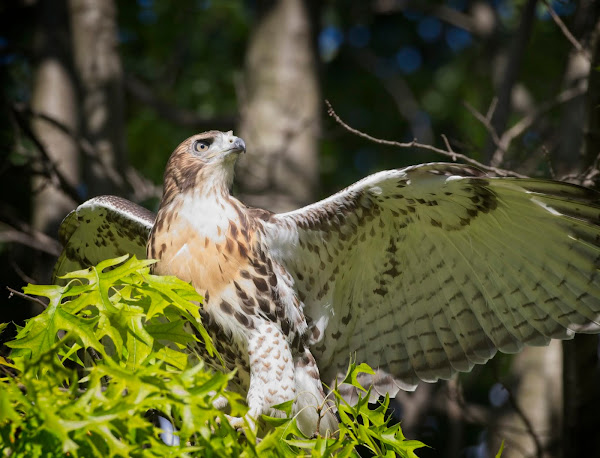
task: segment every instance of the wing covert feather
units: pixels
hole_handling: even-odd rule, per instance
[[[91,266],[107,258],[116,257],[128,253],[142,259],[146,258],[146,243],[155,218],[154,213],[128,200],[114,196],[99,196],[86,201],[64,218],[59,230],[59,238],[64,248],[55,265],[53,275],[53,281],[67,272]]]
[[[600,194],[571,184],[535,179],[491,178],[474,168],[453,164],[434,163],[377,173],[322,201],[296,211],[273,216],[265,226],[274,253],[293,276],[313,331],[312,351],[319,364],[323,381],[331,386],[336,377],[344,374],[351,356],[372,365],[377,375],[364,377],[363,382],[374,383],[375,392],[396,393],[399,388],[413,389],[420,380],[435,381],[486,362],[499,350],[508,353],[518,352],[524,345],[546,345],[551,338],[568,339],[576,332],[600,332],[600,284],[597,279],[600,262]]]

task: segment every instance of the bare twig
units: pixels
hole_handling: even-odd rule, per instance
[[[559,105],[567,102],[577,97],[583,95],[587,89],[584,85],[579,85],[574,87],[567,89],[559,94],[553,99],[540,105],[539,107],[531,112],[502,134],[499,140],[500,148],[506,150],[512,141],[526,131],[530,127],[543,115],[552,109]]]
[[[522,410],[517,401],[516,397],[510,388],[504,383],[502,383],[501,378],[498,372],[498,367],[495,363],[491,365],[497,382],[501,384],[508,394],[508,400],[517,415],[522,421],[525,427],[527,433],[531,438],[535,444],[536,452],[535,456],[539,458],[543,457],[543,448],[542,443],[531,422],[524,411]]]
[[[505,131],[511,110],[511,104],[513,88],[517,82],[526,48],[533,29],[537,0],[527,0],[523,5],[521,12],[521,17],[519,25],[512,39],[507,57],[506,64],[503,69],[499,79],[500,83],[497,94],[497,103],[492,117],[489,122],[493,127],[496,133]],[[504,159],[503,151],[495,147],[492,138],[486,146],[485,151],[491,166],[500,166]]]
[[[159,198],[162,193],[161,188],[153,183],[142,175],[132,167],[127,167],[124,171],[120,171],[111,166],[104,161],[100,160],[98,153],[94,146],[86,139],[79,135],[68,126],[56,119],[43,113],[33,110],[29,107],[23,104],[15,104],[13,108],[26,116],[42,119],[70,137],[78,146],[80,150],[85,156],[98,162],[106,171],[106,175],[118,189],[122,186],[122,181],[127,182],[133,191],[131,197],[134,201],[139,202],[149,198]]]
[[[454,152],[445,134],[441,134],[441,136],[447,149],[450,153],[454,153]],[[455,155],[453,158],[453,161],[455,161]]]
[[[492,102],[491,102],[485,117],[488,121],[491,121],[492,118],[496,109],[497,103],[498,103],[498,99],[497,97],[493,97]]]
[[[91,143],[79,135],[64,123],[49,115],[32,109],[23,103],[15,103],[12,108],[25,116],[33,117],[44,120],[75,141],[84,154],[93,157],[97,157],[96,151]]]
[[[16,295],[25,299],[32,302],[36,303],[40,305],[45,309],[48,306],[44,302],[39,299],[20,292],[14,289],[7,286],[6,288],[10,291],[9,298],[8,296],[9,300],[14,295]]]
[[[564,90],[553,99],[542,104],[537,108],[529,113],[499,136],[490,122],[489,113],[485,116],[465,101],[463,104],[467,109],[487,130],[496,148],[493,157],[496,158],[496,162],[501,161],[501,159],[508,150],[512,141],[521,135],[534,124],[545,114],[557,106],[572,100],[584,94],[587,90],[584,85],[577,85],[577,86]]]
[[[45,147],[37,136],[30,127],[29,124],[20,111],[15,106],[12,109],[13,116],[22,132],[31,140],[43,158],[43,165],[46,169],[45,174],[49,179],[53,180],[58,187],[63,192],[73,200],[78,203],[82,203],[82,199],[74,185],[62,174],[57,166],[51,158]]]
[[[466,402],[462,394],[462,389],[455,383],[446,382],[445,389],[438,391],[434,404],[435,409],[441,412],[446,411],[449,415],[453,416],[457,419],[473,424],[488,425],[492,417],[492,413],[490,408],[483,405]],[[454,407],[450,408],[451,403]]]
[[[548,148],[544,145],[542,145],[542,151],[547,163],[549,170],[550,176],[552,179],[556,179],[556,177],[552,162]]]
[[[477,111],[476,109],[467,102],[463,100],[463,104],[467,109],[486,129],[490,135],[493,142],[496,147],[500,148],[500,138],[495,128],[491,125],[490,119],[487,115],[485,116]],[[497,100],[496,98],[493,99]],[[505,152],[505,150],[502,151]]]
[[[543,449],[542,444],[536,432],[535,431],[531,422],[525,413],[521,408],[517,402],[516,398],[512,392],[507,386],[503,384],[508,394],[508,399],[510,403],[514,410],[521,419],[525,425],[527,431],[530,436],[535,443],[536,451],[536,456],[540,458],[543,456]]]
[[[450,158],[454,161],[459,159],[486,171],[491,172],[499,176],[508,176],[524,178],[527,177],[512,171],[489,166],[481,163],[463,154],[437,148],[431,145],[423,144],[419,143],[415,140],[405,143],[375,138],[346,124],[337,114],[328,100],[325,100],[328,110],[328,115],[332,117],[338,124],[348,131],[358,136],[366,139],[375,143],[402,148],[415,148],[434,152]]]
[[[413,0],[395,1],[377,0],[373,2],[373,11],[379,14],[388,14],[406,10],[418,11],[435,17],[449,24],[479,36],[487,37],[492,33],[495,23],[487,24],[483,24],[476,16],[463,13],[455,8],[441,4],[431,4],[427,2]]]
[[[557,13],[556,12],[548,0],[542,0],[553,20],[567,39],[573,46],[586,60],[591,61],[591,57],[589,53],[573,35]]]
[[[8,241],[20,243],[57,257],[61,251],[61,246],[58,241],[42,232],[35,229],[30,225],[14,215],[9,206],[0,203],[0,241]]]
[[[0,230],[0,242],[11,242],[18,243],[49,254],[53,256],[59,256],[61,252],[60,245],[58,242],[45,234],[41,232],[30,229],[30,231],[18,230],[7,225],[5,229]]]
[[[448,456],[459,456],[462,441],[462,437],[464,433],[464,424],[461,420],[461,408],[457,399],[462,399],[462,395],[457,376],[447,381],[446,385],[448,394],[447,403],[449,429],[448,442],[445,451]]]
[[[24,272],[22,268],[17,264],[15,260],[11,258],[10,261],[11,266],[15,272],[24,282],[33,284],[37,284],[37,280],[33,278]]]

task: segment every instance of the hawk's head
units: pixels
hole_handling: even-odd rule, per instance
[[[163,201],[170,201],[175,195],[193,190],[200,193],[228,192],[233,180],[233,171],[235,162],[239,154],[245,152],[245,144],[243,140],[233,135],[232,131],[222,132],[213,130],[192,136],[181,143],[172,154],[166,166],[164,178],[164,192]]]

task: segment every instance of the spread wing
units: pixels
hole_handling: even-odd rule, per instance
[[[142,259],[146,258],[146,245],[150,231],[154,223],[155,215],[148,210],[134,203],[122,198],[114,196],[100,196],[89,200],[82,204],[68,215],[61,224],[59,232],[59,239],[64,248],[54,268],[53,281],[59,276],[71,271],[84,268],[96,264],[104,259],[129,254],[133,254]]]
[[[551,338],[570,339],[574,332],[599,332],[600,290],[598,271],[600,260],[600,194],[571,184],[533,179],[490,178],[474,168],[452,164],[428,164],[377,173],[320,202],[293,212],[275,215],[265,228],[276,257],[291,272],[313,328],[312,350],[320,368],[323,381],[329,384],[345,373],[351,356],[372,366],[378,372],[361,380],[374,386],[374,392],[395,394],[399,388],[413,389],[420,380],[435,381],[486,362],[499,350],[507,353],[518,352],[525,345],[546,345]]]

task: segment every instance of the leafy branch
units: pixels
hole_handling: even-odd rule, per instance
[[[124,257],[101,262],[97,267],[66,274],[67,285],[28,285],[23,291],[29,295],[48,298],[48,305],[42,313],[28,321],[8,345],[12,350],[10,359],[0,358],[0,450],[12,457],[69,456],[103,457],[214,456],[357,456],[356,446],[360,444],[380,456],[416,457],[414,452],[422,443],[405,439],[398,424],[390,425],[386,414],[389,398],[373,410],[368,406],[369,393],[357,383],[357,373],[373,371],[366,365],[352,365],[344,382],[355,385],[363,394],[355,406],[348,405],[335,389],[332,398],[341,420],[338,432],[332,436],[305,437],[298,428],[291,412],[293,400],[279,407],[286,418],[261,418],[266,427],[260,440],[250,428],[241,434],[230,425],[224,412],[214,407],[215,402],[224,398],[229,406],[229,414],[242,417],[248,412],[240,396],[225,390],[233,374],[211,370],[190,351],[199,344],[218,360],[218,355],[208,334],[201,323],[198,305],[203,301],[192,286],[175,278],[150,275],[149,266],[153,261]],[[162,429],[151,420],[152,413],[171,425],[173,430]],[[0,333],[7,326],[0,324]]]

